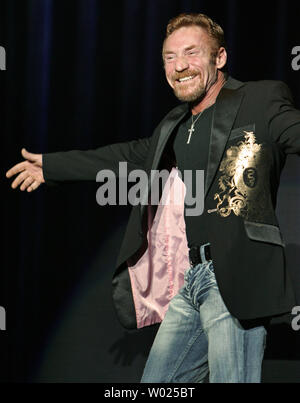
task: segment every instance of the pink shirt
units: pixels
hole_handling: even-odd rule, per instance
[[[138,328],[149,326],[162,321],[167,311],[170,301],[178,292],[184,283],[184,272],[190,267],[189,262],[184,213],[185,185],[179,177],[177,169],[174,168],[171,173],[165,186],[161,201],[158,207],[154,220],[148,215],[149,220],[147,237],[148,241],[148,248],[140,260],[134,266],[128,267],[131,283],[136,314],[137,324]],[[148,207],[148,212],[152,209]]]

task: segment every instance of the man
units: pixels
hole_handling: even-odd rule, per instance
[[[12,185],[31,192],[43,183],[82,180],[94,180],[99,170],[108,169],[118,173],[118,162],[127,161],[129,172],[141,167],[150,175],[152,170],[168,168],[174,181],[179,181],[177,170],[205,171],[205,208],[203,214],[193,217],[181,211],[160,205],[156,211],[141,204],[133,208],[113,279],[113,297],[120,321],[127,328],[138,328],[162,321],[143,374],[142,382],[203,382],[209,371],[210,383],[245,383],[260,382],[266,334],[265,326],[271,317],[289,312],[295,304],[293,289],[284,264],[284,246],[275,213],[276,197],[280,176],[287,154],[300,153],[300,112],[294,109],[289,90],[283,83],[269,81],[242,83],[226,75],[225,70],[227,59],[223,30],[204,14],[182,14],[169,23],[163,49],[163,57],[167,80],[178,99],[184,103],[171,111],[159,125],[151,138],[105,147],[90,151],[76,151],[39,155],[21,151],[26,161],[15,166],[7,173],[8,177],[18,174]]]

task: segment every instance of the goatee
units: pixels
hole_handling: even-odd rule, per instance
[[[175,87],[174,89],[174,93],[177,98],[182,102],[194,103],[195,102],[200,101],[204,98],[206,94],[206,90],[205,87],[201,86],[202,87],[199,86],[193,93],[187,94],[182,94],[182,91],[178,90]]]

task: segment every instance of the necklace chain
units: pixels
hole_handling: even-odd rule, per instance
[[[189,130],[188,129],[189,135],[188,139],[187,144],[191,144],[190,143],[192,135],[193,134],[195,130],[195,126],[198,120],[201,116],[203,114],[203,110],[198,116],[194,122],[194,115],[192,115],[192,124]]]

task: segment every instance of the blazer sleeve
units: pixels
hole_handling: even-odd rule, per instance
[[[267,114],[269,132],[273,141],[277,142],[285,154],[296,154],[300,155],[300,111],[295,108],[293,102],[293,98],[287,85],[279,81],[273,83],[270,90],[268,99]]]
[[[112,170],[118,177],[119,169],[119,162],[128,162],[128,172],[137,169],[142,169],[148,154],[150,139],[149,138],[124,143],[120,143],[102,147],[94,150],[80,151],[75,150],[73,151],[62,152],[43,154],[43,171],[45,182],[49,184],[60,182],[92,181],[96,181],[96,176],[100,170]]]

